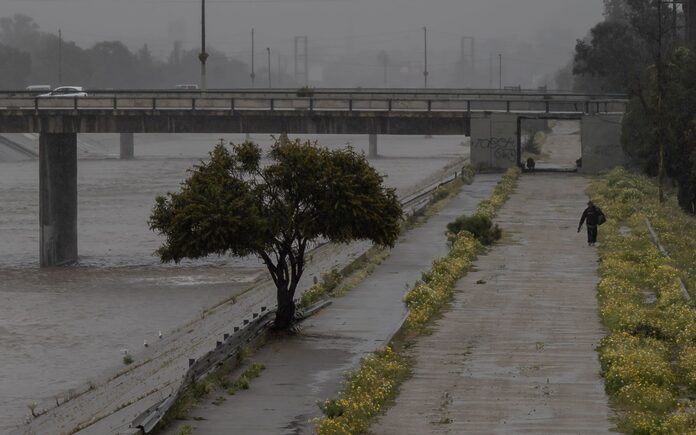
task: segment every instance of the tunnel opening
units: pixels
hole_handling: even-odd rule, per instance
[[[581,117],[576,117],[518,117],[517,163],[524,171],[547,172],[577,172],[582,166]]]

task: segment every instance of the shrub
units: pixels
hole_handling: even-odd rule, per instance
[[[396,397],[398,386],[410,374],[410,365],[404,357],[393,351],[389,346],[363,359],[360,369],[350,374],[346,382],[344,391],[338,399],[325,401],[319,405],[326,417],[316,420],[317,425],[316,429],[319,435],[353,435],[367,432],[371,419],[382,411],[386,405]]]
[[[133,357],[129,354],[127,354],[123,356],[123,364],[128,365],[132,364],[134,362]]]
[[[457,235],[463,231],[471,233],[482,245],[487,246],[491,245],[502,237],[502,231],[498,225],[494,225],[491,219],[486,216],[476,214],[472,216],[461,216],[447,226],[448,232],[452,235]],[[451,235],[450,239],[452,242],[453,238]]]

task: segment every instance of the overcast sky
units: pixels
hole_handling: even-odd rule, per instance
[[[592,25],[601,19],[602,0],[208,0],[208,37],[211,45],[229,54],[243,55],[249,51],[251,27],[256,29],[258,47],[270,46],[278,50],[291,50],[293,36],[305,34],[309,36],[311,47],[361,50],[375,48],[419,48],[422,44],[422,26],[429,28],[429,43],[434,50],[450,50],[458,48],[461,36],[474,36],[481,39],[499,38],[547,44],[551,50],[566,49],[570,53],[575,38],[582,37]],[[0,0],[0,14],[6,16],[21,13],[34,17],[44,31],[55,31],[61,27],[66,38],[85,46],[99,40],[121,40],[133,48],[147,42],[156,55],[163,56],[171,50],[173,39],[184,40],[184,47],[198,46],[200,31],[200,0]]]

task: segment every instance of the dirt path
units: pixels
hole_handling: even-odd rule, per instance
[[[595,294],[597,258],[595,250],[586,246],[583,234],[576,234],[577,221],[585,201],[586,180],[578,176],[537,174],[523,177],[517,192],[502,210],[497,220],[513,241],[496,246],[489,254],[480,257],[475,264],[476,270],[459,282],[455,301],[451,309],[438,323],[434,335],[420,339],[413,351],[417,362],[413,378],[404,385],[395,405],[372,429],[374,434],[551,433],[597,434],[609,432],[611,411],[608,407],[595,348],[603,333],[598,318]]]

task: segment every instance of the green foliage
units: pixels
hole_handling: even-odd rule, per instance
[[[696,421],[692,410],[694,404],[680,396],[683,391],[696,391],[696,311],[682,296],[679,278],[696,272],[696,259],[693,254],[696,248],[695,219],[682,213],[672,198],[664,206],[656,203],[656,185],[645,177],[619,169],[604,175],[590,186],[589,194],[611,218],[603,227],[600,251],[600,281],[598,285],[601,318],[610,333],[602,341],[599,351],[606,389],[620,413],[618,427],[621,431],[634,434],[696,433]],[[663,244],[670,253],[669,257],[663,256],[651,241],[645,222],[646,217],[650,219]],[[646,293],[655,296],[646,301]],[[618,231],[624,227],[631,231]]]
[[[230,395],[234,395],[237,391],[242,390],[248,390],[250,387],[250,383],[252,379],[258,378],[263,370],[265,370],[265,366],[261,364],[255,363],[248,368],[235,380],[231,384],[223,386]]]
[[[498,225],[493,225],[491,219],[486,216],[478,215],[474,215],[472,216],[461,216],[447,226],[448,231],[451,235],[450,240],[461,232],[466,231],[473,235],[481,244],[486,246],[491,245],[502,237],[502,231]]]
[[[324,401],[318,405],[326,417],[315,420],[317,434],[322,435],[353,435],[367,433],[371,420],[383,410],[396,397],[399,385],[410,375],[410,364],[406,358],[393,351],[391,347],[387,347],[363,359],[360,368],[349,375],[339,399]]]
[[[238,256],[257,255],[265,262],[278,290],[278,308],[275,326],[282,329],[290,327],[294,313],[293,299],[297,284],[304,271],[306,247],[313,241],[321,239],[337,243],[346,243],[356,240],[369,240],[379,245],[392,246],[399,235],[402,208],[393,190],[383,187],[383,178],[369,164],[364,156],[351,149],[329,150],[311,142],[285,140],[276,141],[268,154],[269,165],[261,165],[262,150],[252,142],[233,145],[231,151],[220,143],[210,154],[210,160],[194,167],[178,192],[158,197],[150,219],[150,227],[166,237],[165,242],[157,252],[163,261],[179,261],[184,258],[198,258],[213,254]]]
[[[192,426],[188,425],[184,425],[179,428],[177,432],[177,435],[190,435],[193,433],[193,429]]]
[[[127,355],[124,355],[122,360],[124,365],[129,365],[133,363],[134,362],[133,357],[129,354],[125,354]]]
[[[474,179],[476,172],[475,168],[469,163],[467,163],[461,167],[461,177],[465,184],[470,185],[474,180]]]
[[[500,181],[496,186],[491,197],[485,200],[480,203],[476,214],[484,216],[493,219],[499,209],[507,200],[516,187],[518,179],[521,173],[521,168],[515,167],[507,170]]]
[[[628,23],[617,21],[607,21],[598,24],[591,29],[589,40],[579,40],[576,45],[573,72],[577,76],[591,77],[592,81],[589,90],[599,92],[626,92],[638,86],[649,61],[647,54],[640,43],[640,36],[636,34]]]
[[[624,118],[622,142],[625,151],[644,167],[645,171],[650,175],[656,175],[658,171],[659,153],[660,145],[664,146],[664,158],[666,175],[677,181],[679,189],[678,200],[683,209],[691,213],[696,213],[696,121],[696,54],[683,47],[671,54],[664,66],[663,86],[658,86],[656,74],[651,73],[643,92],[632,99],[629,106],[629,110]]]
[[[317,302],[327,295],[330,295],[338,286],[343,278],[343,275],[335,269],[323,275],[320,282],[314,285],[303,293],[300,302],[300,307],[308,307]]]

